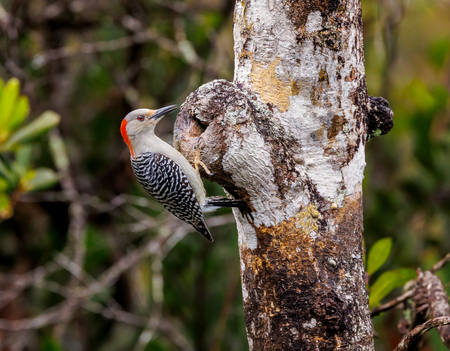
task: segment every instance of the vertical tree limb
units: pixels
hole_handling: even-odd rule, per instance
[[[246,199],[254,211],[254,223],[235,212],[239,234],[242,287],[248,338],[251,350],[321,350],[344,349],[373,350],[372,329],[364,280],[362,244],[362,182],[365,163],[365,146],[367,139],[368,99],[365,81],[360,1],[319,0],[300,2],[288,0],[280,1],[245,0],[236,2],[234,25],[235,53],[235,83],[219,80],[206,84],[190,95],[179,113],[175,127],[174,144],[192,162],[194,145],[199,142],[202,160],[214,174],[210,179],[219,183],[233,196]]]

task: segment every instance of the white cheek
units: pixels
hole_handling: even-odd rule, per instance
[[[133,120],[127,124],[127,131],[128,135],[133,136],[131,135],[135,135],[138,133],[142,130],[141,125],[141,123],[136,120]]]
[[[130,139],[139,135],[139,134],[143,134],[143,136],[148,133],[152,133],[154,129],[154,125],[151,120],[149,121],[143,121],[133,120],[127,124],[127,132],[130,137]]]

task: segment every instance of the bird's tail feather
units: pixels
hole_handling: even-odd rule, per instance
[[[203,235],[210,241],[212,242],[214,241],[212,236],[204,220],[203,218],[202,222],[200,222],[195,225],[192,226]]]

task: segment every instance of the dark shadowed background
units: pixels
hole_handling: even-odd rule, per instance
[[[22,94],[29,97],[30,113],[25,125],[49,109],[62,116],[59,126],[31,141],[29,168],[48,167],[58,176],[33,192],[22,186],[0,186],[8,201],[9,210],[0,211],[0,350],[158,350],[236,351],[248,349],[241,298],[237,236],[233,216],[223,209],[207,219],[216,242],[211,243],[169,214],[143,191],[135,179],[129,161],[129,153],[119,133],[120,121],[131,110],[139,107],[158,108],[174,103],[182,104],[188,94],[202,84],[217,78],[233,80],[233,3],[225,0],[175,1],[129,0],[0,0],[0,76],[5,82],[14,76],[20,80]],[[395,115],[395,127],[388,135],[371,140],[367,148],[367,165],[364,184],[365,242],[368,249],[381,237],[393,238],[391,256],[378,273],[403,267],[428,269],[450,250],[450,0],[363,0],[363,12],[368,94],[388,98]],[[377,350],[392,350],[401,338],[396,326],[401,312],[392,311],[374,319]],[[171,143],[174,113],[160,123],[156,133]],[[425,350],[445,350],[436,333],[431,332]],[[22,156],[0,148],[0,161],[7,163]],[[222,194],[220,186],[205,182],[209,194]],[[450,281],[450,266],[438,273],[445,284]],[[397,288],[390,296],[397,296],[401,291]],[[21,320],[13,325],[4,320]]]

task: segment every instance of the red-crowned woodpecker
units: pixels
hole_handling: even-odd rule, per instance
[[[131,112],[122,120],[121,129],[122,136],[130,151],[132,167],[137,179],[143,188],[175,216],[190,224],[209,240],[213,240],[203,216],[203,212],[209,212],[221,207],[238,207],[242,213],[252,216],[246,203],[242,200],[229,199],[224,197],[207,197],[199,172],[195,169],[181,153],[155,135],[154,130],[156,125],[164,115],[175,110],[177,106],[173,105],[156,110],[138,109]]]

